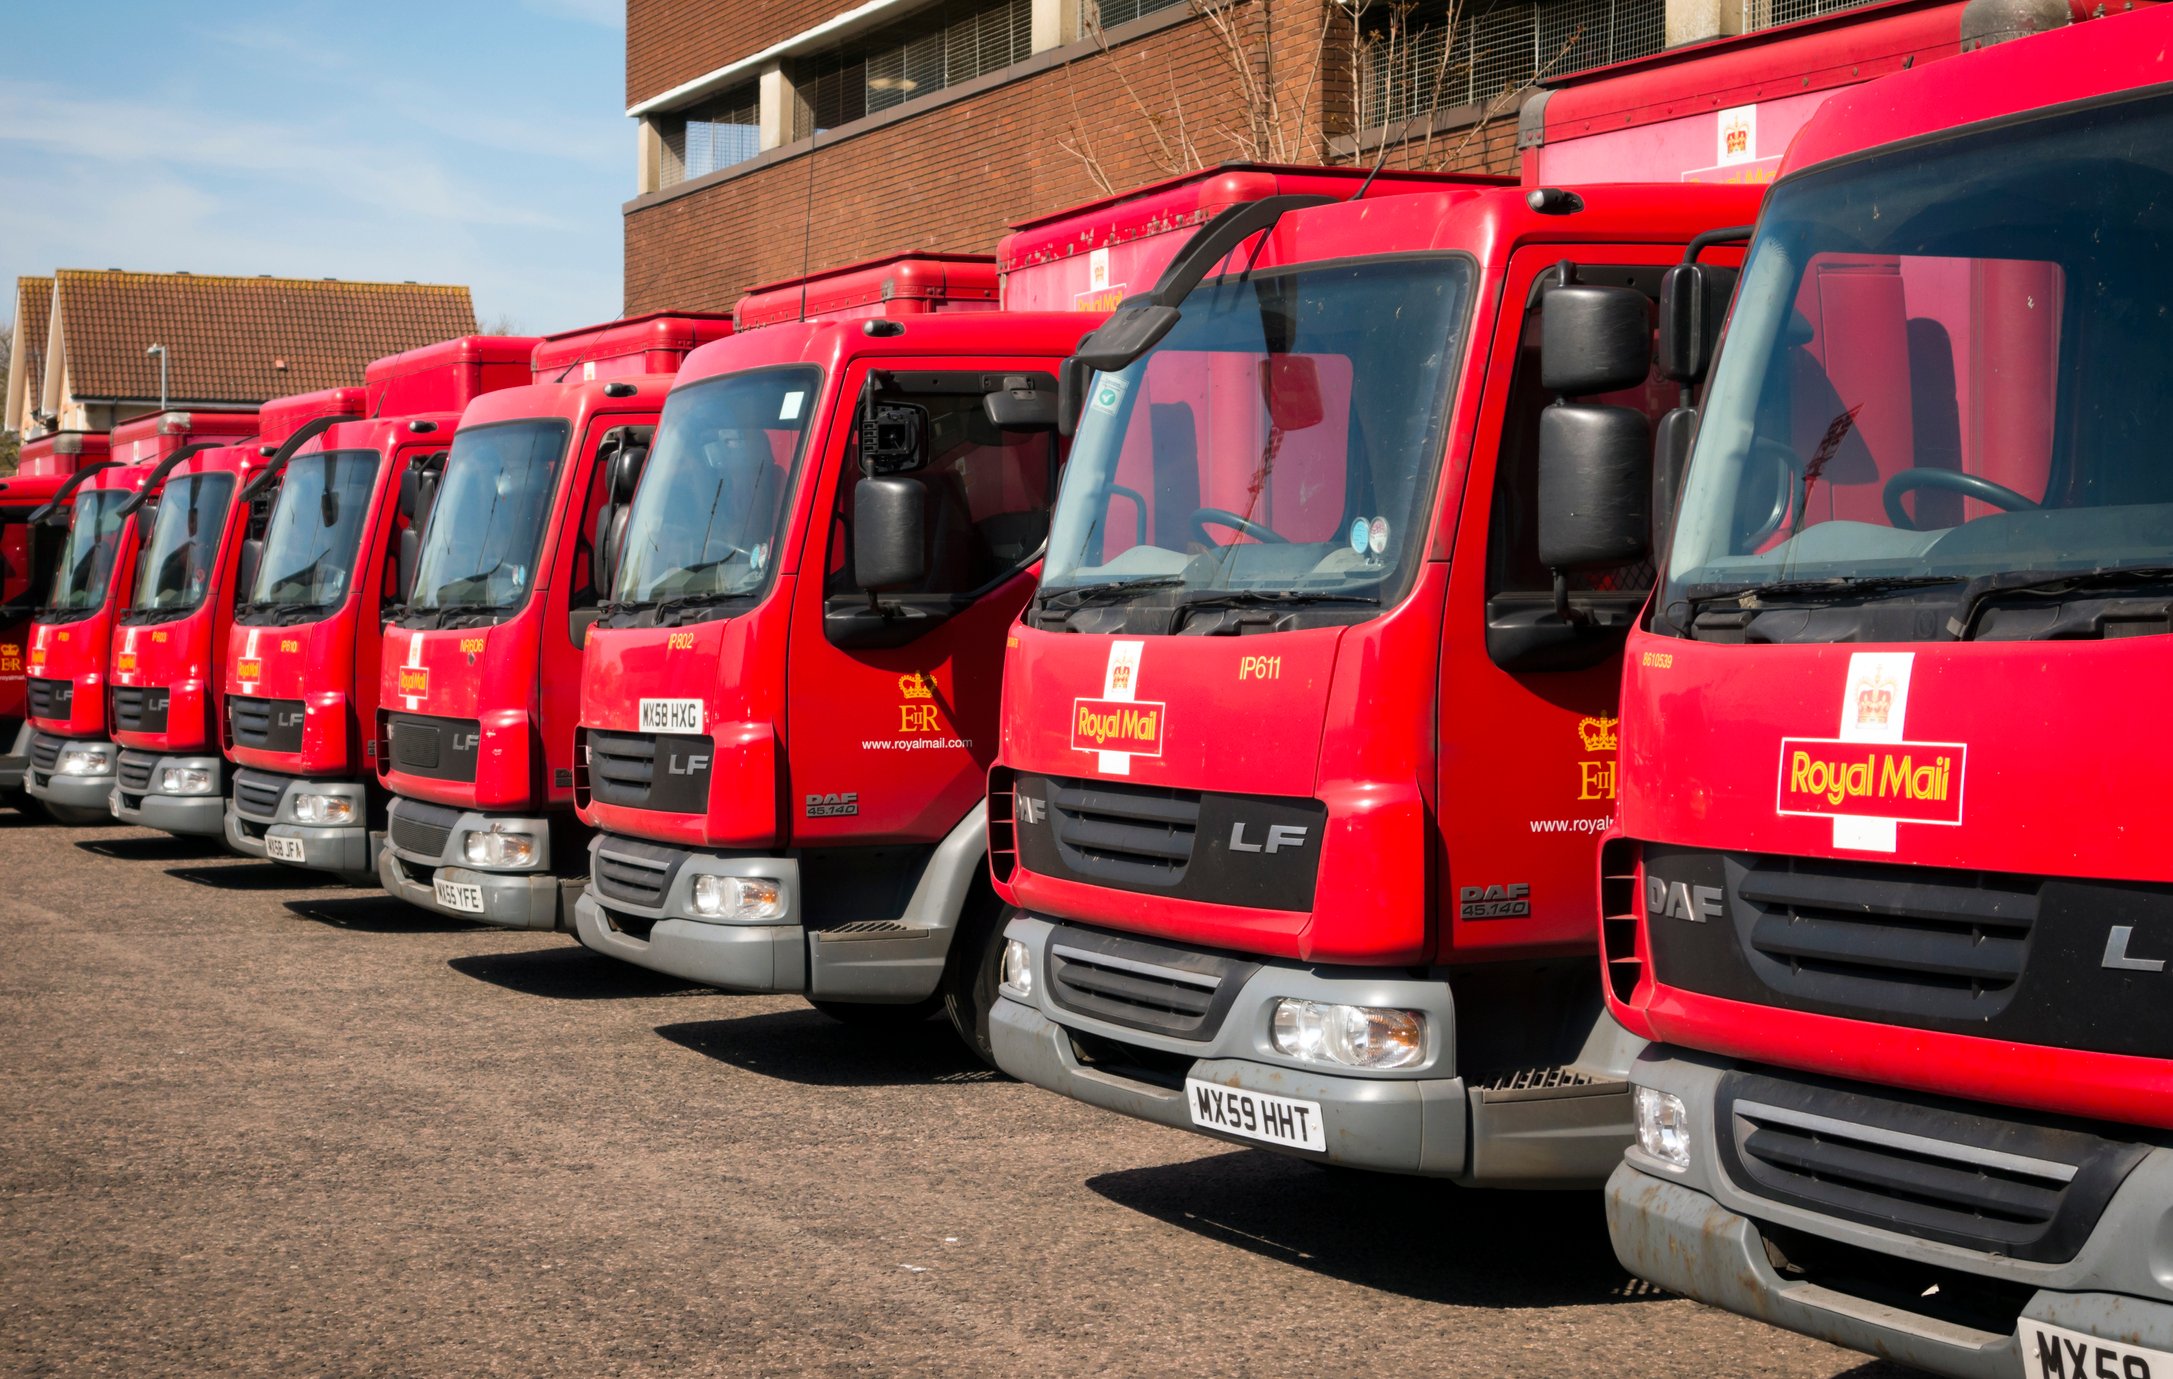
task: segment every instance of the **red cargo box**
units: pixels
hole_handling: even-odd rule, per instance
[[[434,412],[457,413],[476,397],[499,388],[524,385],[531,381],[530,360],[539,340],[535,337],[497,336],[467,336],[417,348],[376,360],[364,369],[369,416],[393,416]]]
[[[844,319],[921,314],[935,311],[994,310],[1000,305],[996,261],[987,255],[916,253],[852,264],[797,279],[760,285],[739,301],[734,313],[738,329],[745,330],[804,319]]]
[[[308,422],[326,417],[357,418],[364,416],[368,395],[363,387],[349,386],[293,395],[266,402],[259,415],[259,440],[265,447],[278,447]]]
[[[259,424],[256,411],[212,412],[200,411],[152,412],[124,422],[114,428],[110,438],[110,459],[126,464],[155,462],[196,441],[235,441],[256,436]]]
[[[1348,199],[1367,178],[1366,167],[1316,167],[1234,163],[1163,180],[1046,216],[1018,222],[998,246],[996,264],[1002,276],[1004,310],[1111,310],[1124,295],[1149,289],[1195,227],[1230,206],[1287,194],[1313,194]],[[1367,191],[1368,198],[1426,190],[1507,184],[1511,179],[1468,174],[1420,173],[1383,170]]]
[[[699,346],[732,334],[732,317],[723,314],[658,312],[546,336],[535,348],[530,361],[535,382],[546,383],[581,381],[623,376],[675,373],[687,354]]]
[[[48,435],[23,443],[20,449],[17,472],[20,477],[68,477],[84,466],[105,460],[110,452],[108,434],[95,432],[65,432]]]

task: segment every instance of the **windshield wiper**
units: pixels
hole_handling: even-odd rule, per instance
[[[686,593],[664,597],[655,601],[652,605],[657,623],[662,625],[675,614],[709,608],[731,603],[752,600],[755,596],[753,591],[716,590],[699,593]]]
[[[1042,610],[1068,611],[1089,606],[1124,601],[1142,592],[1183,587],[1187,582],[1180,577],[1158,577],[1042,590],[1037,597],[1037,607]]]
[[[1765,583],[1751,582],[1691,585],[1685,590],[1683,600],[1693,612],[1716,602],[1732,602],[1745,611],[1754,611],[1781,602],[1853,598],[1958,582],[1962,576],[1897,575],[1889,576],[1844,576]]]
[[[1177,601],[1180,608],[1255,605],[1272,605],[1283,606],[1304,604],[1333,603],[1379,606],[1380,601],[1377,595],[1360,595],[1321,591],[1278,589],[1208,589],[1181,598]]]
[[[1955,611],[1944,627],[1954,640],[1969,639],[1981,606],[1988,600],[2019,592],[2056,598],[2071,592],[2173,581],[2173,566],[2152,566],[2113,566],[2071,571],[2009,571],[1972,578],[1963,588]]]

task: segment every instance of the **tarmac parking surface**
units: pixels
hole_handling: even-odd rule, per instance
[[[939,1020],[901,1036],[846,1029],[792,998],[739,997],[688,986],[590,955],[563,936],[506,933],[411,910],[385,896],[137,829],[61,829],[0,808],[0,1373],[13,1374],[767,1374],[1840,1376],[1897,1379],[1902,1370],[1654,1292],[1619,1269],[1593,1194],[1478,1194],[1426,1182],[1343,1174],[1126,1120],[1012,1082],[978,1065]]]

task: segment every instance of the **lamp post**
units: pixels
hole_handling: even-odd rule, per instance
[[[159,360],[160,388],[160,409],[162,413],[168,409],[168,350],[163,344],[155,343],[146,348],[145,356],[156,355]]]

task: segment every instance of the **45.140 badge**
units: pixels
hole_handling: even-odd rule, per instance
[[[1505,884],[1464,886],[1459,889],[1459,918],[1466,920],[1480,920],[1527,917],[1531,914],[1529,883],[1509,883]]]

